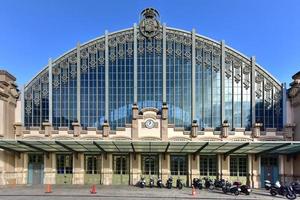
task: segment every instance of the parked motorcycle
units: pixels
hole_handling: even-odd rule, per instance
[[[291,185],[293,189],[293,191],[296,193],[294,194],[298,194],[299,196],[300,192],[300,183],[298,182],[292,182]]]
[[[271,184],[270,193],[273,196],[279,195],[284,196],[289,199],[292,200],[292,199],[296,199],[296,195],[291,185],[289,186],[285,186],[281,185],[279,181],[276,181],[275,184]]]
[[[222,189],[225,184],[225,180],[223,179],[215,179],[214,182],[214,188],[221,188]]]
[[[162,179],[160,178],[158,178],[157,183],[157,187],[162,188],[163,186]]]
[[[154,186],[154,178],[152,177],[150,177],[149,186],[151,188],[155,187]]]
[[[170,189],[172,188],[173,178],[170,176],[167,181],[166,186],[169,190]]]
[[[241,182],[235,181],[237,182],[235,182],[232,184],[237,186],[242,190],[239,192],[246,194],[246,195],[250,195],[251,190],[249,186],[245,185],[242,185]]]
[[[193,184],[194,188],[198,188],[200,191],[203,187],[201,179],[197,178],[194,178],[193,181],[192,186]]]
[[[178,189],[182,189],[183,188],[183,184],[181,178],[180,180],[179,176],[176,182],[176,186]]]
[[[146,186],[146,182],[144,177],[141,177],[141,178],[139,182],[140,187],[143,188]]]
[[[223,186],[222,190],[225,194],[230,193],[236,195],[236,196],[240,194],[241,190],[238,185],[232,185],[227,181],[226,181],[224,186]]]
[[[202,178],[204,179],[204,184],[206,189],[210,189],[210,190],[214,189],[214,182],[210,179],[207,177]]]

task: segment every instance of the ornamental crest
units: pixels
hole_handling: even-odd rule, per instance
[[[141,34],[148,38],[151,38],[157,35],[159,30],[160,24],[158,20],[156,19],[159,14],[156,9],[150,8],[145,8],[147,9],[143,10],[141,14],[143,18],[140,23],[139,26],[139,27]]]

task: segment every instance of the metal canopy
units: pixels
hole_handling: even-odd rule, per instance
[[[12,151],[17,153],[28,152],[41,152],[45,153],[58,152],[91,153],[119,153],[117,152],[126,153],[190,153],[194,155],[201,154],[223,154],[227,156],[233,154],[294,154],[300,152],[300,141],[221,141],[152,141],[134,140],[136,141],[128,140],[16,140],[2,139],[0,142],[0,148],[8,151]]]

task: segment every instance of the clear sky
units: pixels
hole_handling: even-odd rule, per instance
[[[109,0],[105,1],[93,0],[0,0],[0,69],[5,69],[16,76],[18,85],[22,85],[28,82],[40,71],[46,66],[50,57],[54,59],[75,46],[77,42],[83,43],[96,37],[103,35],[105,30],[111,32],[130,27],[139,20],[140,11],[146,7],[154,7],[160,12],[161,21],[172,27],[188,30],[195,28],[198,33],[216,40],[225,40],[226,44],[248,56],[256,56],[257,62],[281,82],[291,83],[291,76],[300,70],[300,0],[180,0]]]

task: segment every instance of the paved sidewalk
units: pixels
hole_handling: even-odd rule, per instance
[[[78,186],[74,185],[66,186],[52,186],[53,193],[45,194],[45,186],[40,186],[27,186],[5,187],[0,188],[0,200],[28,200],[37,199],[48,200],[52,199],[59,200],[72,200],[103,199],[114,199],[118,200],[133,199],[267,199],[283,199],[283,197],[272,197],[267,191],[263,190],[255,190],[248,196],[243,194],[236,196],[229,194],[223,194],[221,190],[215,190],[211,191],[205,190],[196,190],[196,195],[192,197],[192,192],[191,188],[183,188],[181,191],[175,188],[171,189],[161,188],[142,188],[131,186],[108,186],[98,185],[96,186],[97,190],[97,194],[90,194],[90,188],[87,186]]]

